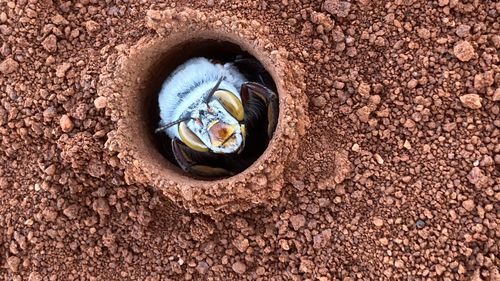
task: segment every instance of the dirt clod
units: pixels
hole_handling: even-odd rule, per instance
[[[468,94],[460,96],[460,100],[464,106],[465,106],[471,109],[480,109],[482,106],[482,100],[483,100],[479,95],[475,94]]]
[[[63,214],[69,218],[70,219],[75,219],[77,216],[79,208],[79,206],[75,204],[73,204],[67,207],[63,210]]]
[[[51,208],[47,208],[43,210],[42,214],[44,218],[47,222],[53,222],[57,219],[58,215],[58,212],[55,210]]]
[[[448,5],[450,0],[439,0],[438,3],[440,7],[443,7]]]
[[[488,71],[483,73],[477,74],[474,77],[474,88],[478,90],[482,89],[483,88],[492,86],[494,82],[494,75],[493,71]]]
[[[241,252],[246,252],[249,246],[249,240],[241,236],[239,237],[233,241],[233,245]]]
[[[327,100],[322,96],[318,96],[320,97],[316,97],[312,99],[313,104],[317,107],[322,108],[327,104]]]
[[[473,211],[475,207],[475,204],[473,200],[471,199],[469,199],[462,202],[462,207],[469,212]]]
[[[196,267],[197,272],[203,275],[206,274],[209,268],[209,265],[204,261],[200,261]]]
[[[290,217],[290,221],[292,225],[292,227],[296,230],[298,230],[305,225],[306,220],[304,216],[300,214],[298,215],[294,215]]]
[[[67,71],[71,68],[71,64],[69,63],[62,63],[61,65],[57,66],[56,71],[56,76],[60,78],[66,77],[65,76]]]
[[[55,52],[57,49],[57,38],[55,35],[51,34],[43,40],[42,45],[47,52]]]
[[[384,225],[384,223],[383,219],[382,219],[378,217],[374,217],[372,221],[373,223],[376,227],[380,227]]]
[[[10,270],[15,273],[18,272],[19,266],[21,262],[20,258],[19,258],[16,256],[11,256],[7,258],[7,264]]]
[[[299,270],[300,272],[305,273],[311,273],[314,268],[314,264],[311,260],[304,258],[302,258],[300,263]]]
[[[483,174],[482,170],[478,167],[474,167],[469,173],[467,177],[470,183],[472,183],[476,188],[481,189],[487,187],[489,182],[489,178]]]
[[[56,25],[66,25],[70,23],[61,15],[59,14],[54,15],[56,16],[51,17],[51,22]]]
[[[343,18],[348,16],[351,7],[351,3],[346,1],[334,0],[326,0],[323,4],[323,8],[329,13],[336,16]]]
[[[462,24],[457,27],[455,32],[457,35],[458,36],[463,38],[468,36],[471,28],[470,26],[465,24]]]
[[[109,215],[110,213],[110,208],[108,204],[104,198],[99,198],[94,201],[92,205],[93,210],[96,211],[99,215],[104,216]]]
[[[236,273],[241,274],[245,273],[247,268],[245,264],[239,261],[237,262],[235,262],[232,266],[232,268]]]
[[[356,114],[361,122],[367,123],[369,121],[370,115],[372,111],[372,109],[368,106],[364,106],[360,108],[356,111]]]
[[[105,97],[99,97],[94,100],[94,105],[96,108],[97,109],[102,109],[106,107],[107,103],[107,98]]]
[[[89,34],[94,34],[100,30],[100,25],[96,22],[92,20],[89,20],[84,23],[86,29]]]
[[[66,115],[62,115],[62,116],[60,119],[60,126],[63,132],[68,132],[72,131],[74,127],[74,123],[73,122],[69,116],[65,114]]]
[[[495,91],[495,92],[492,98],[493,101],[500,101],[500,88],[497,88]]]
[[[456,43],[453,49],[454,54],[459,60],[463,62],[467,62],[471,60],[475,55],[475,52],[473,46],[467,41],[461,41],[457,43]]]
[[[370,94],[371,90],[371,86],[369,84],[365,83],[361,83],[358,87],[358,93],[363,97],[368,97]]]
[[[9,57],[0,63],[0,72],[7,75],[8,74],[10,74],[14,72],[18,69],[19,65],[19,63],[12,58]]]

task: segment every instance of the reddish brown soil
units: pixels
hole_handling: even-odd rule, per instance
[[[0,265],[0,280],[232,280],[236,279],[313,280],[499,280],[500,196],[500,134],[499,3],[489,0],[299,1],[158,1],[68,1],[14,0],[0,3]],[[131,182],[123,156],[109,147],[121,123],[120,115],[110,114],[106,99],[99,98],[98,93],[118,56],[148,38],[165,36],[176,27],[158,26],[153,20],[162,10],[180,11],[185,5],[204,15],[218,15],[222,27],[234,26],[236,32],[250,24],[269,49],[285,53],[290,64],[302,66],[309,104],[306,110],[312,124],[299,141],[297,158],[284,166],[281,194],[275,203],[225,216],[218,222],[205,215],[193,214],[178,206],[153,185]],[[187,19],[182,16],[173,20],[180,24],[205,25],[207,18]]]

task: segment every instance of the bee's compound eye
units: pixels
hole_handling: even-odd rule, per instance
[[[192,130],[188,128],[186,122],[181,122],[179,125],[178,129],[179,135],[181,139],[187,146],[196,151],[204,152],[208,152],[208,148]]]
[[[217,90],[214,94],[214,95],[220,102],[227,111],[235,118],[239,121],[242,121],[244,118],[244,109],[240,99],[232,93],[228,91],[224,90]]]

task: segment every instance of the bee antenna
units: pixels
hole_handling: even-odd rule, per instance
[[[183,117],[185,118],[181,118],[175,121],[173,121],[162,126],[157,128],[155,131],[155,134],[159,133],[164,130],[170,127],[185,121],[192,119],[191,117]]]
[[[216,84],[210,91],[207,96],[205,100],[205,103],[208,105],[209,102],[212,97],[217,90],[224,78],[224,75],[220,77]]]

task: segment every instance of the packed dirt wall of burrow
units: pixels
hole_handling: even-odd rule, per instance
[[[263,203],[271,203],[279,197],[284,184],[284,174],[291,163],[295,161],[297,149],[308,125],[308,120],[305,110],[307,102],[301,64],[287,60],[287,50],[275,48],[273,42],[268,37],[269,27],[255,20],[246,20],[226,16],[222,13],[205,13],[189,9],[169,9],[161,11],[151,10],[147,12],[147,25],[156,31],[157,35],[143,37],[135,45],[128,48],[118,48],[117,54],[110,59],[108,64],[103,70],[100,77],[99,95],[107,100],[107,113],[116,123],[116,129],[110,133],[105,148],[117,152],[124,169],[128,181],[152,186],[160,190],[171,199],[193,212],[201,212],[218,219],[224,214],[242,211]],[[273,78],[277,86],[279,98],[279,114],[278,125],[268,148],[260,158],[243,172],[230,178],[213,181],[205,181],[194,178],[173,165],[159,152],[153,133],[158,120],[157,97],[163,81],[176,67],[189,58],[214,52],[237,52],[236,48],[251,54],[260,61]]]

